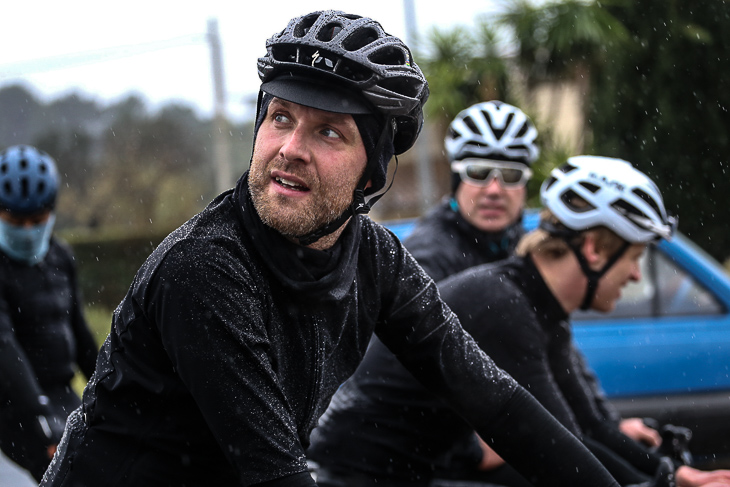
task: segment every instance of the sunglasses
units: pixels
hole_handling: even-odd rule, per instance
[[[467,181],[475,185],[482,186],[488,186],[494,178],[497,178],[501,186],[505,188],[523,188],[532,175],[532,171],[524,164],[501,161],[497,161],[481,159],[464,159],[464,160],[453,162],[451,166],[453,171],[459,173],[463,181]]]

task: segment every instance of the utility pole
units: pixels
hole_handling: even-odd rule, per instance
[[[421,190],[420,195],[420,208],[421,214],[425,213],[427,209],[431,207],[434,202],[435,196],[435,189],[433,169],[429,151],[430,129],[428,124],[424,123],[420,136],[417,140],[414,148],[416,152],[416,169]],[[403,0],[406,31],[406,44],[410,47],[412,51],[417,47],[419,42],[414,0]]]
[[[209,19],[207,37],[210,48],[214,96],[213,145],[213,165],[215,173],[215,192],[220,193],[230,188],[232,184],[231,172],[231,139],[226,112],[226,95],[222,57],[222,51],[217,19]]]

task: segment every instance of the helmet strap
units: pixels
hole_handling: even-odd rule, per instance
[[[631,244],[625,241],[619,249],[608,260],[601,269],[597,270],[591,269],[579,245],[572,243],[566,239],[566,241],[578,260],[580,267],[588,281],[583,301],[580,307],[581,311],[589,309],[595,297],[599,281],[608,271],[625,253]]]
[[[385,122],[384,126],[375,148],[369,157],[364,171],[354,191],[352,203],[341,215],[331,222],[308,234],[298,237],[299,244],[306,246],[310,245],[325,236],[334,232],[352,217],[361,214],[368,214],[371,208],[392,186],[394,178],[391,181],[387,188],[382,192],[372,196],[369,200],[365,200],[365,189],[372,176],[377,164],[379,164],[379,158],[385,144],[389,139],[392,140],[395,132],[395,123],[393,117],[388,117]],[[395,159],[397,172],[398,159],[396,155]]]
[[[584,275],[588,280],[584,297],[580,307],[581,311],[589,309],[595,297],[599,281],[618,260],[623,256],[630,246],[631,242],[625,241],[621,246],[608,260],[601,269],[597,270],[592,269],[582,251],[580,244],[575,243],[576,238],[580,232],[572,230],[548,221],[542,220],[539,224],[539,228],[556,237],[563,239],[574,254]]]

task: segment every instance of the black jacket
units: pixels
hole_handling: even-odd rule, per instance
[[[467,222],[455,207],[455,200],[447,199],[433,209],[418,221],[412,232],[404,242],[405,246],[426,272],[437,282],[451,275],[471,267],[507,258],[511,255],[520,239],[525,233],[522,224],[518,221],[501,232],[483,232]]]
[[[571,334],[566,315],[529,260],[513,258],[496,264],[473,267],[440,282],[439,289],[444,300],[461,319],[462,325],[476,340],[480,347],[537,399],[568,429],[580,439],[588,432],[618,451],[620,455],[652,471],[659,464],[646,458],[646,450],[617,432],[614,423],[605,422],[570,353]],[[354,473],[378,479],[381,485],[402,484],[426,485],[437,471],[453,473],[455,456],[474,432],[466,420],[412,376],[379,341],[374,340],[360,368],[336,395],[314,434],[311,451],[314,459],[329,471]],[[541,434],[532,430],[533,435],[523,443],[523,450],[513,452],[494,441],[496,451],[535,485],[543,480],[525,473],[514,461],[539,461],[542,456],[554,454],[569,458],[572,453],[549,447],[539,451],[532,446]],[[494,436],[481,434],[486,441],[493,442]],[[564,485],[580,485],[568,480]]]
[[[517,419],[505,413],[514,405],[535,413],[529,420],[551,430],[551,438],[569,450],[575,443],[520,387],[485,356],[438,297],[436,287],[390,232],[363,216],[351,222],[331,252],[320,252],[292,245],[262,223],[252,207],[244,175],[236,189],[217,198],[205,210],[170,235],[145,262],[114,316],[112,330],[100,353],[96,372],[85,392],[83,410],[76,414],[44,485],[136,485],[313,485],[304,457],[310,433],[338,387],[357,368],[373,332],[436,393],[453,398],[453,406],[472,421],[476,430],[491,430],[500,440],[514,434]],[[602,471],[587,458],[583,475],[599,479]],[[615,485],[607,481],[590,485]]]
[[[0,251],[0,397],[5,407],[17,412],[39,415],[55,414],[53,407],[45,406],[39,402],[39,396],[46,395],[46,390],[69,385],[77,367],[89,378],[93,373],[98,349],[82,314],[74,262],[70,251],[53,238],[48,253],[40,263],[30,266],[17,262]]]
[[[455,200],[447,198],[419,220],[404,244],[425,271],[437,282],[468,268],[505,259],[511,256],[525,231],[521,219],[501,232],[482,232],[466,221],[458,211]],[[576,368],[583,376],[598,409],[606,419],[618,424],[620,417],[619,413],[606,398],[595,375],[581,352],[574,343],[570,343]],[[481,459],[481,449],[474,440],[456,447],[477,462]],[[449,465],[448,469],[459,468],[455,465]]]
[[[584,372],[584,364],[575,356],[569,318],[528,256],[524,258],[512,258],[497,265],[486,265],[470,269],[440,282],[439,287],[443,298],[461,320],[463,327],[472,334],[482,349],[523,386],[565,426],[579,437],[586,437],[606,447],[645,474],[653,476],[660,462],[660,457],[620,432],[615,421],[607,416],[594,392],[594,386]],[[483,289],[490,289],[490,295],[485,299]]]

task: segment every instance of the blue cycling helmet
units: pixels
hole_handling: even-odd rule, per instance
[[[31,146],[23,145],[16,145],[8,148],[0,154],[0,208],[16,214],[28,215],[55,208],[59,179],[55,162],[48,154]]]

